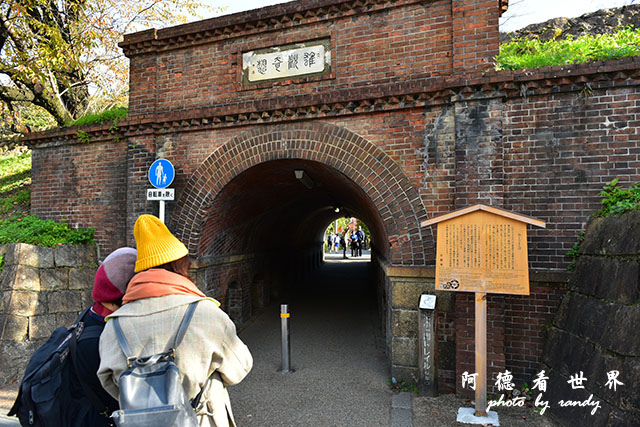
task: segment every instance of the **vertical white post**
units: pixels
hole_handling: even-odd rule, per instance
[[[287,304],[281,304],[281,311],[280,315],[281,319],[281,326],[282,348],[282,361],[281,372],[286,373],[291,372],[290,365],[290,343],[289,320],[290,315],[289,313]]]
[[[475,416],[487,416],[486,407],[487,409],[487,396],[486,351],[486,340],[487,334],[486,325],[487,319],[486,296],[486,292],[475,292],[475,348],[476,352],[475,356],[477,377],[475,396]]]
[[[165,221],[165,202],[164,200],[160,200],[159,203],[159,218],[163,224]]]

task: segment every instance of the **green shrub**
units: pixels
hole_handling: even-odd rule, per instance
[[[116,107],[97,114],[89,114],[78,119],[74,121],[71,125],[76,126],[90,124],[98,124],[107,122],[111,122],[116,123],[120,120],[127,117],[128,113],[128,107]]]
[[[591,218],[602,217],[608,217],[614,215],[619,215],[631,211],[640,210],[640,185],[636,183],[626,190],[619,187],[617,178],[604,185],[603,190],[598,194],[604,197],[601,201],[602,208],[593,214]],[[573,259],[572,263],[568,267],[569,270],[573,270],[580,255],[579,252],[580,247],[585,237],[585,233],[583,230],[579,235],[577,240],[572,249],[567,252],[567,255]]]
[[[573,64],[601,60],[607,60],[640,55],[640,30],[632,27],[627,27],[613,34],[587,35],[575,39],[569,36],[566,40],[552,40],[545,42],[535,39],[524,38],[500,45],[500,54],[495,58],[496,70],[509,70],[538,68],[548,66]]]
[[[626,212],[640,209],[640,185],[636,183],[626,190],[619,187],[618,183],[618,179],[614,179],[603,187],[603,191],[599,193],[604,198],[601,200],[602,208],[592,215],[595,217],[609,217],[607,216],[622,214]]]
[[[0,221],[0,244],[15,243],[26,243],[40,246],[53,247],[59,244],[76,245],[94,243],[94,228],[82,229],[71,229],[65,221],[59,222],[41,219],[36,216],[31,215],[21,218],[11,218]]]

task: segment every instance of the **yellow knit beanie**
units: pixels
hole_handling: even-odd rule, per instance
[[[135,272],[141,271],[180,259],[188,254],[188,250],[184,244],[178,240],[158,218],[152,215],[140,215],[134,226],[134,236],[137,246],[137,258],[135,266]]]

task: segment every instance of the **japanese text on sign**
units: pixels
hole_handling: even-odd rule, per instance
[[[253,82],[299,76],[324,72],[330,63],[330,53],[322,43],[317,45],[296,47],[288,49],[282,48],[273,48],[266,51],[258,52],[252,51],[243,54],[243,71],[249,83]]]
[[[147,200],[174,200],[174,189],[147,189]]]
[[[438,229],[437,274],[437,289],[465,291],[483,291],[498,293],[528,294],[528,267],[526,259],[526,226],[514,220],[494,216],[481,212],[475,212],[464,218],[460,217],[440,224]]]

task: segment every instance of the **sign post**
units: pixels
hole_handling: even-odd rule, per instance
[[[154,189],[147,189],[147,200],[159,200],[159,218],[164,224],[165,210],[165,201],[170,200],[174,200],[174,189],[166,188],[173,182],[175,175],[175,171],[171,162],[165,159],[158,159],[151,164],[148,173],[148,177],[150,184],[156,188]]]
[[[436,295],[422,294],[420,298],[419,307],[418,339],[419,343],[419,355],[420,381],[419,383],[420,393],[433,397],[437,395],[437,372],[436,359],[437,347],[435,307],[436,305]]]
[[[436,279],[436,290],[467,292],[475,292],[475,360],[476,364],[475,417],[487,419],[487,396],[486,349],[487,325],[487,293],[529,295],[529,287],[526,224],[544,228],[545,222],[508,211],[483,205],[476,205],[422,222],[422,227],[437,224]]]

